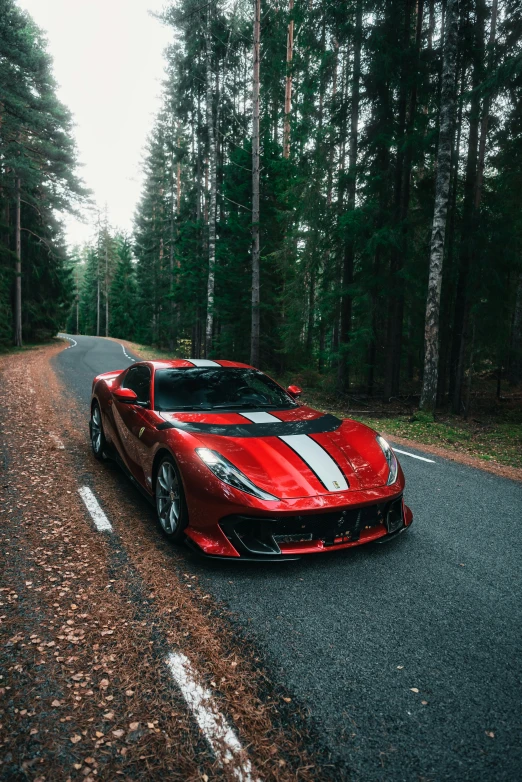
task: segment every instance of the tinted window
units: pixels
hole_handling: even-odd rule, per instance
[[[158,370],[155,374],[155,409],[167,411],[222,408],[227,409],[286,408],[295,407],[296,403],[279,386],[259,371],[235,368],[201,369],[186,369]]]
[[[144,366],[138,366],[129,368],[122,387],[132,389],[137,395],[139,402],[145,403],[150,401],[150,378],[151,374],[149,368]]]

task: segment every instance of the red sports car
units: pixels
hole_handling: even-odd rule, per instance
[[[262,560],[279,560],[355,546],[401,533],[412,523],[412,512],[403,502],[404,475],[392,449],[382,437],[364,424],[321,413],[297,401],[301,390],[294,385],[285,390],[260,370],[237,362],[193,359],[165,361],[143,361],[124,370],[104,373],[93,380],[90,427],[93,452],[98,459],[114,457],[155,506],[164,533],[175,542],[185,538],[189,545],[207,556]]]

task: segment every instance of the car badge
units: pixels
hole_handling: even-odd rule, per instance
[[[139,437],[140,439],[142,435],[145,430],[145,427],[142,427],[139,432],[138,438]]]
[[[340,487],[339,483],[337,481],[333,481],[333,484],[334,488],[339,489]]]

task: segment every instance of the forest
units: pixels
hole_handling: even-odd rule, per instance
[[[69,332],[109,336],[157,346],[179,356],[218,357],[248,362],[281,376],[291,370],[337,391],[387,399],[413,394],[427,411],[438,405],[466,414],[473,377],[489,376],[500,386],[522,382],[522,17],[520,0],[285,0],[177,0],[166,5],[159,21],[171,28],[172,42],[166,52],[162,108],[151,131],[144,159],[144,186],[130,236],[112,229],[108,215],[100,211],[94,243],[70,251],[65,247],[57,212],[79,209],[87,196],[77,175],[69,112],[56,100],[50,60],[38,30],[11,0],[0,0],[0,342],[5,345],[40,338],[66,327]]]
[[[72,132],[72,119],[66,107],[57,98],[51,58],[47,51],[43,35],[28,15],[22,12],[12,0],[0,0],[0,346],[21,345],[23,340],[31,342],[43,340],[64,326],[74,294],[69,258],[59,214],[81,208],[87,193],[77,174],[76,150]]]

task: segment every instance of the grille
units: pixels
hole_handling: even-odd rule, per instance
[[[327,547],[346,542],[353,542],[358,540],[362,531],[385,523],[389,533],[398,529],[403,524],[402,503],[402,496],[390,502],[326,513],[277,518],[279,519],[239,516],[231,516],[221,521],[221,527],[228,538],[240,554],[256,555],[281,554],[280,545],[303,542],[320,541]]]

